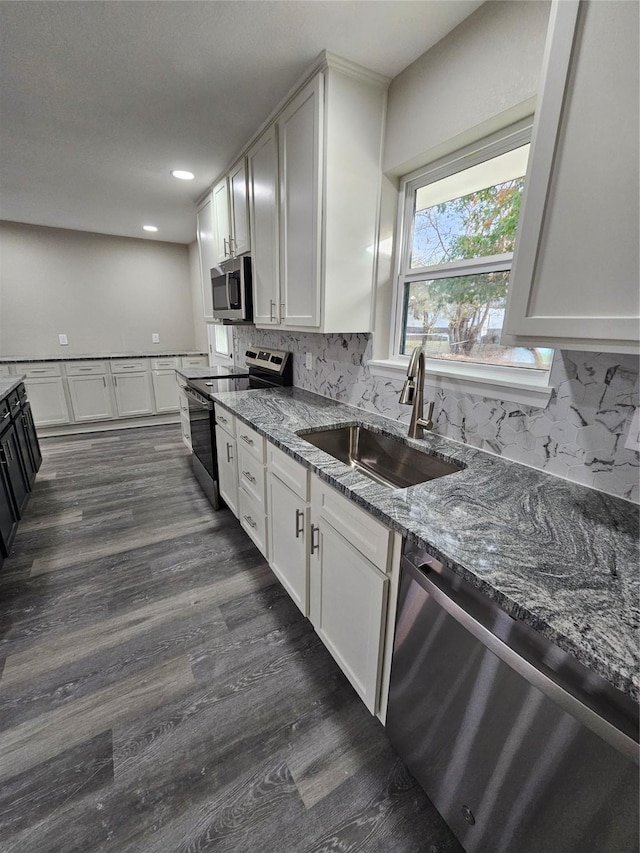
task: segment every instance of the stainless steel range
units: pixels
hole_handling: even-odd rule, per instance
[[[244,372],[234,368],[221,368],[218,375],[204,379],[189,379],[185,391],[188,401],[192,448],[192,466],[196,478],[213,507],[217,510],[220,505],[213,402],[211,394],[227,391],[243,391],[292,386],[292,353],[264,348],[250,347],[245,354],[248,369]]]

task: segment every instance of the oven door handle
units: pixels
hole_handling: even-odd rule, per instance
[[[198,395],[194,392],[187,386],[185,386],[184,390],[187,396],[196,403],[202,408],[211,411],[213,408],[213,401],[208,401]]]

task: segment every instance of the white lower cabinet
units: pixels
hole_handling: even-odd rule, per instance
[[[118,417],[135,417],[153,413],[153,402],[150,378],[148,372],[132,372],[130,373],[119,373],[113,376],[114,389]]]
[[[238,489],[237,450],[236,439],[220,426],[218,424],[215,429],[216,436],[218,471],[218,485],[220,495],[235,516],[239,518]]]
[[[106,376],[104,375],[68,376],[67,380],[74,420],[78,422],[104,420],[109,420],[113,418],[113,409]]]
[[[309,617],[316,631],[371,713],[378,713],[384,703],[381,695],[383,660],[392,637],[393,619],[388,607],[392,567],[392,533],[374,518],[278,449],[267,444],[267,508],[270,566],[301,611]]]
[[[159,413],[165,413],[174,412],[179,410],[179,401],[176,389],[175,374],[175,369],[160,368],[162,369],[152,369],[152,380],[155,403],[155,411]]]
[[[51,377],[47,378],[27,378],[24,383],[27,390],[32,409],[35,424],[42,427],[69,423],[70,415],[64,388],[64,381],[62,377]]]
[[[268,498],[269,562],[271,568],[305,617],[309,615],[308,576],[308,549],[307,545],[309,508],[307,502],[296,494],[271,470],[268,473]]]
[[[187,383],[186,379],[178,374],[175,374],[176,387],[180,414],[180,419],[182,438],[184,443],[191,452],[192,449],[188,402],[184,389]]]

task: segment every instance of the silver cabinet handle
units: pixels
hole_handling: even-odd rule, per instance
[[[9,462],[13,462],[14,458],[9,441],[5,446],[5,451],[8,456]]]
[[[252,516],[244,515],[243,517],[246,522],[254,529],[258,526],[257,525],[255,521],[250,517]]]
[[[223,238],[223,247],[224,255],[226,256],[230,254],[230,247],[229,250],[227,248],[228,242],[226,238]]]
[[[114,384],[117,388],[117,376],[114,375],[113,377],[114,383]]]
[[[229,463],[233,461],[233,457],[231,453],[231,452],[233,445],[230,443],[226,443],[227,458],[227,462],[229,462]]]
[[[311,526],[311,535],[310,552],[312,556],[316,550],[319,550],[319,538],[320,528],[312,523]],[[318,536],[316,541],[316,532]]]
[[[81,367],[77,369],[80,372],[85,372],[93,370],[91,369],[93,368],[85,367]]]
[[[254,444],[254,440],[243,434],[241,434],[240,438],[247,444],[251,446],[255,445]]]
[[[47,371],[47,369],[31,369],[30,372],[31,374],[40,373],[46,373]]]
[[[229,253],[231,254],[235,253],[236,249],[235,242],[236,244],[235,238],[230,235],[229,238]]]
[[[5,420],[10,417],[10,411],[7,411],[3,416],[2,420],[4,421]]]
[[[243,471],[242,473],[244,477],[252,483],[256,483],[256,479],[250,472],[246,471]]]
[[[296,508],[295,523],[295,531],[296,539],[300,537],[304,532],[304,512]]]
[[[103,383],[103,387],[106,388],[106,380],[105,376],[102,377]]]
[[[270,300],[270,322],[276,322],[276,318],[274,316],[274,312],[275,302],[274,300]]]
[[[223,424],[227,424],[228,422],[226,418],[218,414],[217,417],[218,422]]]

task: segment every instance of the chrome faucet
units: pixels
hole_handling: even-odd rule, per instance
[[[424,430],[431,430],[433,426],[432,418],[434,407],[434,401],[430,402],[426,421],[423,417],[424,395],[425,360],[422,348],[416,348],[412,354],[407,371],[407,376],[401,392],[399,403],[413,406],[411,419],[408,434],[409,438],[422,438]]]

